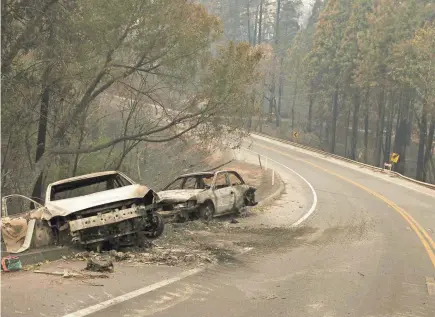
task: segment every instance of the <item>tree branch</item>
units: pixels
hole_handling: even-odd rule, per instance
[[[124,136],[101,144],[96,146],[82,149],[51,150],[50,152],[53,154],[59,154],[57,155],[66,154],[79,154],[96,152],[112,146],[118,143],[126,141],[134,141],[157,142],[165,142],[173,140],[194,129],[203,122],[199,120],[182,131],[170,137],[157,139],[153,138],[146,138],[147,135],[151,135],[151,133],[140,133],[136,135],[128,136]]]
[[[73,112],[69,117],[69,120],[64,122],[55,134],[54,137],[55,141],[61,138],[67,130],[70,122],[76,118],[89,104],[95,98],[102,92],[112,85],[116,80],[116,78],[111,80],[98,89],[95,90],[101,80],[107,72],[107,68],[112,59],[112,57],[117,48],[123,43],[135,21],[134,16],[130,21],[129,25],[127,26],[115,45],[107,52],[104,64],[103,66],[84,94],[80,101],[75,108]]]

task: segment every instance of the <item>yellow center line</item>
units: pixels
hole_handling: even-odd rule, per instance
[[[416,234],[420,240],[426,251],[435,269],[435,255],[432,249],[435,249],[435,243],[433,240],[420,224],[408,213],[402,208],[390,200],[380,194],[358,183],[335,172],[329,170],[318,165],[314,163],[303,160],[290,155],[288,153],[263,145],[255,144],[266,149],[276,152],[293,159],[299,161],[303,162],[326,172],[358,187],[374,196],[383,201],[401,215],[410,226]]]

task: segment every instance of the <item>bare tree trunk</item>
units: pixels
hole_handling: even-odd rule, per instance
[[[309,100],[308,118],[307,128],[307,132],[312,132],[312,114],[314,99],[313,95],[312,94],[313,90],[311,87],[310,91]]]
[[[272,74],[272,83],[270,101],[272,104],[272,108],[276,109],[275,110],[276,122],[276,127],[279,127],[280,123],[280,119],[279,118],[280,114],[277,108],[276,103],[276,75],[278,63],[277,60],[279,54],[280,56],[279,47],[279,30],[280,16],[281,4],[281,0],[277,0],[277,5],[275,23],[275,29],[274,40],[275,44],[276,52],[274,55],[273,69]],[[281,68],[280,71],[281,73]]]
[[[276,112],[275,105],[276,107],[275,88],[275,63],[276,61],[274,57],[273,65],[274,64],[272,72],[271,71],[272,81],[271,86],[269,92],[270,93],[269,98],[269,117],[270,119],[274,109],[275,109],[275,113]],[[272,119],[269,120],[272,122]],[[275,114],[276,117],[276,113]]]
[[[1,165],[1,170],[2,176],[7,174],[6,167],[7,158],[11,145],[12,133],[9,133],[7,144],[5,148],[3,148],[3,151],[1,157],[2,162]],[[5,185],[3,181],[1,183],[2,192],[4,192],[4,187]],[[32,160],[31,162],[28,163],[32,163]]]
[[[83,115],[81,122],[80,132],[77,149],[80,149],[82,145],[84,139],[85,131],[86,113],[86,111]],[[72,177],[76,176],[77,174],[79,158],[80,158],[80,153],[78,153],[75,155],[72,173]]]
[[[398,173],[405,174],[406,152],[406,148],[409,142],[411,134],[411,130],[412,120],[410,116],[413,112],[412,94],[410,88],[405,88],[405,90],[401,93],[399,101],[400,103],[399,110],[397,115],[397,119],[396,132],[394,143],[394,152],[400,154],[399,162],[396,164],[395,169]]]
[[[258,34],[257,32],[258,22],[259,8],[258,6],[256,7],[255,18],[254,31],[253,46],[256,46],[257,44],[257,38]]]
[[[402,119],[402,115],[404,112],[403,107],[404,109],[404,104],[403,100],[405,99],[404,97],[404,93],[403,88],[400,92],[399,98],[398,101],[398,108],[396,121],[395,132],[395,137],[393,145],[393,152],[397,153],[398,143],[399,145],[399,140],[398,136],[400,132],[399,131],[400,123]]]
[[[349,106],[349,108],[346,119],[345,128],[346,129],[345,134],[345,143],[344,156],[347,157],[348,141],[349,130],[350,122],[351,109]]]
[[[433,114],[432,117],[431,123],[429,128],[429,132],[427,140],[426,151],[424,161],[424,177],[426,181],[427,179],[429,167],[429,163],[432,158],[432,153],[434,137],[435,129],[435,119]]]
[[[234,30],[234,33],[236,41],[240,41],[243,40],[241,34],[241,22],[240,17],[241,19],[241,15],[240,8],[241,10],[241,5],[239,2],[239,0],[233,0],[232,3],[233,5],[231,9],[233,13],[234,22],[233,26]]]
[[[358,140],[358,119],[360,107],[360,101],[361,103],[360,97],[360,93],[361,92],[357,91],[354,94],[353,103],[354,107],[353,108],[352,131],[351,146],[351,150],[350,157],[352,160],[356,160],[356,155]]]
[[[323,135],[323,122],[322,120],[320,127],[319,132],[320,148],[322,148],[322,143],[323,143],[322,139]]]
[[[298,80],[296,80],[294,84],[294,90],[292,103],[291,116],[291,128],[293,132],[294,130],[295,112],[295,106],[298,90]]]
[[[334,153],[335,152],[336,132],[337,125],[338,111],[338,99],[339,89],[338,84],[337,82],[333,96],[333,104],[332,117],[332,121],[331,123],[332,127],[330,145],[330,153]]]
[[[264,121],[263,114],[263,110],[260,114],[259,123],[259,132],[262,133],[263,131],[263,119]]]
[[[260,133],[262,133],[263,123],[264,106],[265,92],[265,88],[264,90],[265,84],[265,78],[264,76],[262,85],[263,87],[263,93],[262,98],[260,102]]]
[[[50,97],[49,91],[49,87],[47,85],[43,90],[43,92],[40,107],[40,115],[38,125],[37,146],[36,151],[35,162],[38,162],[42,157],[45,151],[46,139],[48,120],[49,99]],[[42,198],[43,186],[43,172],[41,171],[33,188],[32,195],[33,198]]]
[[[383,138],[384,123],[385,117],[385,88],[382,88],[379,99],[378,112],[378,117],[376,134],[375,145],[373,156],[373,163],[376,167],[380,165]]]
[[[419,127],[420,131],[419,140],[418,154],[417,159],[417,166],[416,179],[420,181],[425,181],[424,168],[425,164],[425,148],[427,137],[427,123],[428,107],[429,107],[428,103],[425,99],[423,102],[423,107],[422,114]]]
[[[256,100],[255,90],[252,90],[251,94],[251,98],[250,103],[251,101],[251,109],[255,109],[255,98]],[[249,118],[248,127],[248,131],[251,131],[252,127],[252,118],[253,114],[251,114]],[[255,116],[255,111],[254,114]]]
[[[262,29],[263,11],[263,1],[265,0],[261,0],[260,3],[259,16],[258,37],[258,44],[261,44],[262,42]]]
[[[393,92],[391,92],[390,97],[391,98],[390,103],[390,108],[386,129],[386,135],[384,153],[384,162],[388,162],[390,158],[391,150],[392,133],[395,104],[395,100]]]
[[[364,162],[367,163],[368,163],[368,148],[369,122],[369,91],[367,91],[365,99],[365,104],[366,102],[365,108],[364,127]]]
[[[282,103],[282,99],[284,86],[284,75],[282,70],[283,66],[283,57],[281,57],[280,62],[279,84],[278,95],[278,108],[277,113],[278,115],[277,120],[278,118],[277,125],[280,126],[281,122],[281,115]]]
[[[275,29],[275,44],[278,45],[279,43],[279,28],[280,20],[281,4],[281,0],[277,0],[276,18],[275,21],[276,22]]]
[[[252,45],[251,31],[250,18],[251,20],[250,11],[250,0],[247,3],[247,25],[248,37],[248,41],[249,45]]]
[[[404,138],[403,127],[404,122],[403,117],[402,117],[405,111],[404,110],[404,103],[405,105],[404,98],[405,100],[404,95],[403,89],[400,93],[399,100],[398,99],[399,106],[397,114],[395,132],[395,136],[393,146],[393,152],[398,153],[400,156],[399,162],[395,165],[395,171],[399,172],[400,174],[399,170],[402,170],[402,174],[404,170],[404,166],[402,163],[402,150],[405,137]],[[401,164],[403,168],[399,167]]]

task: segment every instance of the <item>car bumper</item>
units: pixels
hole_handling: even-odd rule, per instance
[[[141,219],[145,219],[152,207],[146,207],[140,206],[120,210],[116,210],[102,214],[94,216],[68,221],[69,228],[73,243],[84,244],[90,244],[98,242],[105,241],[137,233],[142,229],[140,226],[136,227],[130,227],[126,230],[121,227],[123,223],[141,221]]]
[[[192,214],[196,213],[199,211],[199,207],[197,204],[197,206],[175,209],[167,211],[159,211],[159,214],[163,216],[166,219],[176,218],[177,216],[183,218],[188,219],[189,215]]]

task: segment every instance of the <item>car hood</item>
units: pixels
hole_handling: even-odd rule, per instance
[[[49,219],[56,216],[63,216],[63,217],[76,212],[103,205],[120,201],[143,198],[150,190],[148,187],[137,184],[122,187],[73,198],[59,200],[46,202],[45,206],[49,215],[44,215],[44,218]]]
[[[158,202],[184,202],[188,200],[198,194],[204,191],[204,189],[187,189],[185,190],[171,190],[161,191],[157,193],[159,200]]]

